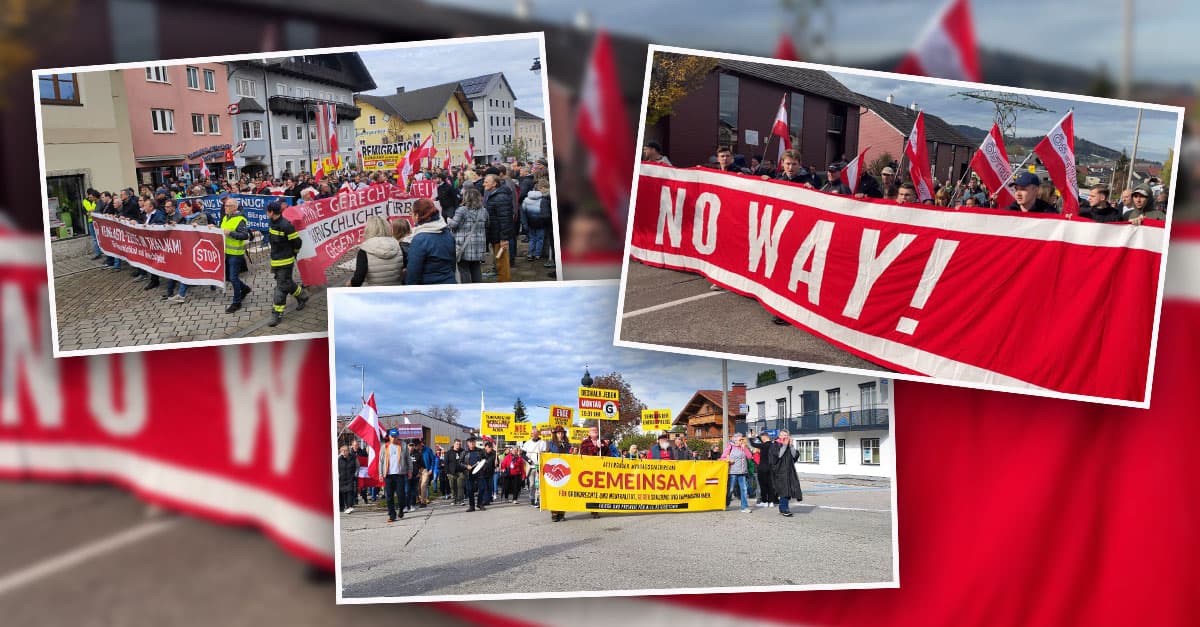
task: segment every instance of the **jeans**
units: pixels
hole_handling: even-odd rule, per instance
[[[397,474],[395,475],[387,475],[384,480],[385,499],[387,504],[388,518],[393,519],[397,518],[397,503],[399,506],[399,515],[403,517],[403,512],[405,501],[405,494],[406,478],[402,475]],[[392,497],[396,497],[395,502]]]
[[[489,493],[488,492],[487,504],[491,504],[491,503],[495,496],[500,491],[499,487],[500,485],[500,474],[492,474],[491,489]]]
[[[481,261],[458,261],[457,266],[461,283],[482,283],[482,278]]]
[[[419,503],[418,493],[420,481],[420,472],[414,474],[408,483],[407,506],[414,507]]]
[[[178,294],[181,298],[186,296],[188,285],[173,279],[168,279],[166,286],[166,293],[169,297],[176,292],[176,288],[178,288]]]
[[[101,251],[98,243],[98,239],[94,223],[88,219],[87,224],[87,228],[92,238],[93,242],[94,255],[100,255]]]
[[[539,227],[531,227],[529,239],[529,256],[538,257],[542,256],[544,244],[545,232],[545,228]]]
[[[731,494],[736,484],[738,490],[742,509],[748,509],[747,492],[747,483],[745,474],[729,474],[730,494]],[[727,504],[729,500],[727,497]]]
[[[779,496],[779,510],[782,514],[790,511],[789,506],[789,497],[783,496]]]
[[[231,283],[234,291],[232,304],[241,304],[245,287],[240,277],[240,272],[245,263],[244,255],[225,255],[226,267],[226,280]]]

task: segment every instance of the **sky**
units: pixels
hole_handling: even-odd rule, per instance
[[[1137,108],[1118,105],[1099,104],[1039,96],[1033,96],[1034,101],[1053,112],[1022,111],[1017,114],[1017,136],[1033,136],[1045,134],[1073,107],[1075,111],[1075,135],[1116,150],[1132,150],[1138,113]],[[890,94],[895,96],[895,103],[906,107],[915,101],[919,109],[938,116],[950,124],[968,124],[988,131],[993,123],[994,109],[991,103],[956,96],[963,88],[930,84],[912,80],[870,77],[831,71],[834,77],[853,91],[883,100]],[[1168,149],[1174,146],[1179,115],[1172,112],[1144,110],[1138,143],[1138,157],[1161,161],[1166,158]]]
[[[534,58],[541,56],[537,38],[507,41],[465,43],[385,50],[361,51],[360,55],[378,86],[376,90],[364,93],[372,95],[391,95],[401,86],[413,90],[491,73],[502,72],[516,95],[515,106],[543,118],[544,114],[541,72],[530,71]]]
[[[669,408],[674,416],[698,389],[721,389],[721,360],[612,347],[618,286],[615,282],[598,283],[431,291],[402,288],[373,293],[339,290],[330,293],[337,407],[340,415],[358,408],[361,372],[351,364],[366,365],[366,394],[375,393],[379,412],[386,414],[450,403],[463,410],[461,422],[478,426],[481,388],[489,411],[510,413],[518,396],[527,406],[532,422],[545,421],[550,404],[577,406],[578,388],[586,365],[594,377],[616,371],[622,374],[640,400],[652,409]],[[757,372],[774,367],[729,361],[729,381],[754,383]]]

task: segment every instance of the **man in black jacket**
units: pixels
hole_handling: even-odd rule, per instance
[[[482,462],[486,467],[487,463],[485,452],[476,446],[477,439],[473,436],[467,439],[467,447],[463,459],[465,465],[466,485],[469,506],[466,512],[474,512],[478,508],[481,512],[486,509],[484,505],[485,489],[490,489],[491,483],[491,473],[485,474],[486,468],[481,468],[477,473],[474,467]]]
[[[463,492],[467,469],[465,463],[461,440],[455,438],[451,449],[445,451],[443,472],[448,479],[450,486],[449,492],[453,495],[453,505],[464,505]]]
[[[488,212],[487,241],[491,247],[495,263],[498,283],[511,281],[510,258],[514,251],[510,249],[510,240],[515,237],[513,205],[513,196],[511,190],[501,180],[497,174],[489,174],[484,177],[484,205]]]
[[[759,507],[771,506],[777,502],[771,483],[771,467],[768,456],[771,444],[770,436],[766,432],[762,432],[755,439],[752,432],[748,443],[759,451],[759,462],[757,468],[757,476],[759,484],[759,497],[757,503]]]
[[[275,284],[272,319],[267,325],[274,328],[281,322],[288,295],[295,297],[298,311],[304,309],[308,299],[303,287],[294,282],[293,271],[296,257],[302,246],[300,236],[293,224],[282,216],[283,202],[276,199],[267,205],[266,214],[269,220],[268,240],[270,248],[270,261]]]
[[[783,181],[806,185],[810,187],[814,186],[815,182],[813,177],[809,171],[802,167],[798,151],[794,150],[786,150],[782,155],[780,161],[780,169],[774,178]],[[764,175],[764,179],[768,178]]]
[[[1121,211],[1109,204],[1108,199],[1110,192],[1106,185],[1094,185],[1089,191],[1087,206],[1083,207],[1079,214],[1080,217],[1099,222],[1120,222],[1122,217]]]
[[[443,173],[440,178],[440,183],[437,189],[437,196],[441,209],[442,218],[447,220],[452,219],[460,201],[460,196],[458,192],[452,184],[448,175]]]
[[[1016,177],[1012,184],[1015,201],[1006,208],[1011,211],[1016,211],[1028,213],[1057,213],[1056,209],[1050,204],[1038,197],[1041,184],[1040,178],[1036,174],[1029,172],[1023,172]]]
[[[840,173],[843,166],[838,163],[833,163],[828,166],[826,170],[826,180],[820,191],[844,195],[850,195],[853,193],[848,186],[840,180]]]

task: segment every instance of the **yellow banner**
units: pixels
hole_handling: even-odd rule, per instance
[[[553,427],[561,426],[565,428],[570,426],[573,420],[573,408],[564,406],[559,406],[555,405],[550,407],[549,424]]]
[[[670,430],[672,426],[671,409],[657,409],[653,410],[647,409],[641,411],[642,429],[645,431]]]
[[[541,423],[537,423],[536,428],[540,432],[552,431],[554,425],[550,422],[545,422]]]
[[[579,415],[581,420],[619,420],[619,392],[615,390],[583,387],[578,387],[579,399]]]
[[[530,438],[531,430],[531,424],[528,422],[513,422],[510,431],[506,436],[508,439],[519,442],[528,440]]]
[[[589,434],[589,427],[576,427],[572,426],[567,428],[569,442],[577,444],[582,442],[582,440],[587,438]]]
[[[514,414],[496,413],[485,412],[482,416],[480,434],[490,436],[507,436],[514,421]]]
[[[680,461],[628,460],[615,458],[542,453],[540,458],[542,466],[540,478],[541,508],[554,511],[623,512],[677,512],[723,510],[726,506],[728,463],[724,461]]]
[[[451,440],[450,436],[436,435],[435,434],[434,439],[435,444],[450,444]]]

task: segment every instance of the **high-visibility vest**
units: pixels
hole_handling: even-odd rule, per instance
[[[97,203],[84,198],[82,201],[82,205],[85,211],[86,219],[89,223],[93,221],[91,216],[92,212],[96,209]]]
[[[243,256],[245,253],[246,240],[240,240],[232,238],[227,235],[224,239],[225,253],[227,255]],[[247,220],[243,215],[236,215],[232,216],[224,215],[221,221],[220,228],[225,229],[236,230],[239,225]]]

